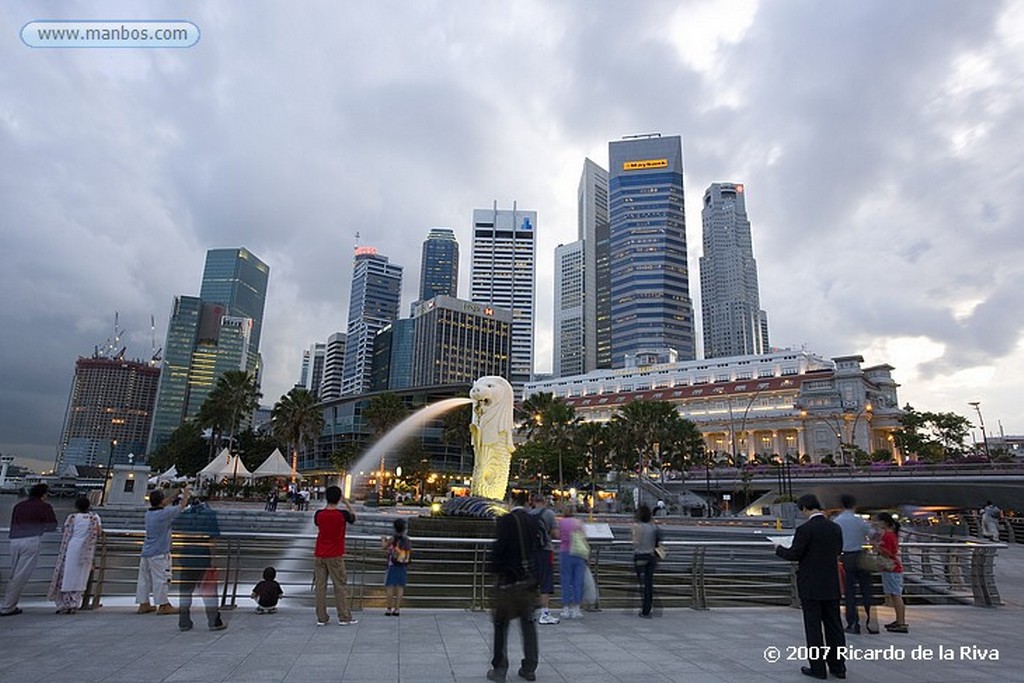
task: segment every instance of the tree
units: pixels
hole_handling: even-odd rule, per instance
[[[913,453],[923,460],[935,462],[945,460],[951,455],[960,456],[964,454],[966,440],[970,432],[971,422],[964,417],[951,412],[940,413],[915,411],[908,403],[899,419],[902,428],[894,433],[894,439],[899,448],[905,453]]]
[[[171,434],[168,442],[158,448],[149,458],[150,466],[161,471],[168,469],[173,465],[177,468],[179,475],[192,476],[208,464],[208,446],[202,435],[202,428],[196,421],[187,421]]]
[[[612,419],[619,464],[623,469],[637,469],[639,473],[653,465],[661,466],[661,449],[663,442],[670,452],[676,451],[676,439],[689,429],[679,426],[680,417],[673,404],[663,401],[648,401],[639,400],[626,404]]]
[[[298,450],[304,444],[313,446],[324,427],[323,414],[312,393],[302,387],[295,387],[279,399],[272,410],[272,424],[275,436],[285,441],[291,451],[291,480],[295,481],[297,474],[297,464]]]
[[[521,410],[526,416],[517,429],[522,433],[526,433],[528,441],[535,443],[552,455],[552,464],[557,465],[556,471],[560,489],[564,488],[567,471],[570,481],[578,477],[582,462],[581,453],[574,440],[574,433],[580,422],[572,406],[550,393],[542,393],[532,395],[524,401]]]
[[[445,443],[458,448],[460,453],[460,464],[464,455],[472,451],[472,436],[470,430],[470,424],[472,420],[472,404],[465,404],[445,414],[443,418],[443,428],[441,436],[441,440]]]
[[[238,426],[250,417],[259,404],[262,394],[253,375],[240,369],[226,372],[217,378],[215,385],[201,407],[199,413],[199,421],[201,425],[211,427],[216,434],[221,435],[224,430],[228,431],[228,447],[232,448]]]
[[[239,434],[236,441],[238,450],[241,455],[242,462],[251,472],[259,467],[279,445],[276,439],[272,436],[257,432],[252,429],[247,429]]]

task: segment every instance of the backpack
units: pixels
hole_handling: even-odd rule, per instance
[[[549,508],[545,508],[537,513],[529,512],[527,515],[534,524],[536,528],[532,531],[536,537],[536,546],[535,550],[542,550],[548,547],[551,541],[550,531],[544,517],[544,513],[549,512],[553,517],[554,513]]]

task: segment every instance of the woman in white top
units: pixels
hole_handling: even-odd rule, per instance
[[[81,604],[82,598],[92,567],[96,544],[102,531],[99,515],[89,511],[91,503],[87,497],[82,496],[76,500],[75,505],[77,512],[70,514],[65,522],[62,541],[56,562],[53,578],[49,588],[48,597],[56,603],[58,614],[74,614]]]

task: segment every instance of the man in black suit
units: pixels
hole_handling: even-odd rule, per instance
[[[809,649],[809,666],[800,667],[802,674],[820,679],[827,679],[826,667],[837,678],[846,679],[845,657],[840,656],[838,648],[846,645],[840,613],[840,590],[838,570],[838,559],[842,551],[843,541],[841,528],[823,515],[820,502],[814,494],[806,494],[798,499],[797,507],[808,519],[796,529],[791,547],[775,547],[776,555],[784,559],[798,562],[797,586],[802,608],[806,642]],[[827,655],[823,650],[828,646]]]

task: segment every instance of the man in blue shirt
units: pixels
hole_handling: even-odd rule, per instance
[[[166,508],[167,500],[163,491],[159,489],[154,490],[149,497],[151,508],[145,513],[145,537],[142,549],[137,582],[136,599],[139,614],[154,612],[161,615],[180,613],[169,602],[168,597],[171,563],[170,551],[171,543],[171,525],[187,505],[190,497],[190,490],[187,486],[183,491],[179,505]],[[151,593],[154,599],[153,604],[148,601]]]
[[[874,634],[878,633],[877,625],[873,626],[871,620],[871,607],[873,599],[872,575],[860,566],[864,548],[872,531],[871,524],[855,513],[856,500],[851,494],[843,494],[840,499],[844,510],[832,520],[842,528],[843,544],[843,552],[841,558],[845,576],[845,605],[846,633],[861,634],[857,607],[856,592],[859,587],[863,607],[866,615],[865,626],[868,632]]]

